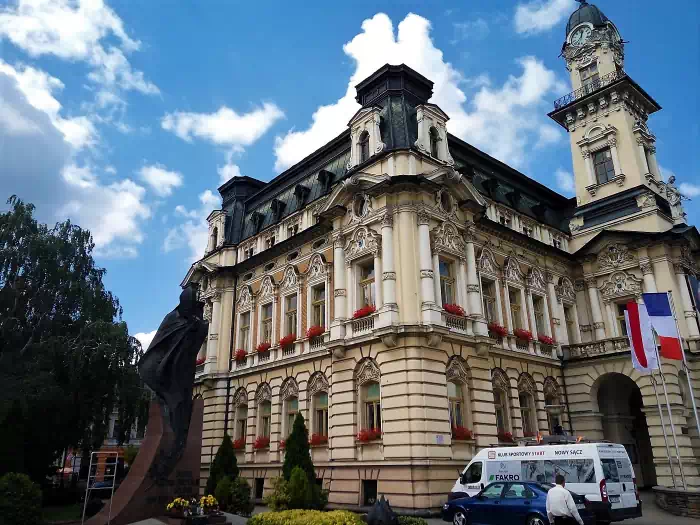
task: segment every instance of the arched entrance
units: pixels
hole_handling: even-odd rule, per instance
[[[638,486],[643,487],[650,487],[656,485],[656,475],[650,438],[645,415],[641,391],[636,383],[628,376],[618,373],[608,373],[600,377],[595,383],[591,393],[593,402],[597,407],[600,414],[604,439],[613,442],[623,444],[627,450],[634,468]]]

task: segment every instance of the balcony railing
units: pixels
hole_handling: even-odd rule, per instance
[[[586,84],[580,88],[554,101],[554,109],[557,110],[602,88],[626,76],[625,72],[621,70],[616,70]]]
[[[266,362],[270,360],[271,353],[270,350],[266,350],[268,351],[258,353],[258,362],[261,363]]]
[[[374,329],[375,321],[375,315],[371,315],[366,317],[352,321],[352,327],[353,335],[364,332],[369,331]]]
[[[200,374],[204,372],[204,367],[205,365],[203,363],[201,364],[196,365],[195,369],[195,373],[196,375]]]
[[[309,345],[311,350],[314,351],[322,349],[324,347],[325,343],[323,335],[319,336],[318,336],[310,338]]]
[[[587,358],[629,351],[629,342],[627,337],[617,337],[594,342],[568,345],[562,348],[568,349],[568,359],[574,360]]]
[[[529,343],[528,341],[524,339],[517,338],[515,339],[516,347],[517,349],[521,351],[528,351],[529,349]]]
[[[296,345],[292,344],[288,346],[287,346],[282,349],[282,355],[285,356],[290,356],[294,354],[295,352],[295,346]]]
[[[443,311],[442,314],[442,318],[443,322],[448,328],[461,331],[466,333],[467,327],[467,320],[464,316],[453,315]]]

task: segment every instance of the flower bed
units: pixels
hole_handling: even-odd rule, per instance
[[[556,343],[553,337],[550,337],[543,334],[538,334],[538,341],[543,344],[551,346],[555,344]]]
[[[259,344],[258,344],[255,350],[259,353],[268,351],[271,347],[271,343],[269,342],[263,342]]]
[[[460,316],[464,317],[466,314],[465,315],[465,310],[460,306],[456,304],[443,304],[443,309],[448,313],[453,315]]]
[[[311,338],[321,336],[325,331],[325,327],[317,325],[313,326],[312,326],[307,330],[306,334],[307,338]]]
[[[515,329],[513,333],[516,337],[517,338],[521,340],[530,341],[533,339],[532,333],[530,331],[523,329]]]
[[[497,436],[500,442],[512,443],[513,441],[513,436],[511,432],[499,432]]]
[[[293,345],[297,338],[296,334],[289,334],[289,335],[282,337],[279,341],[279,346],[284,349],[289,347]]]
[[[381,429],[375,428],[370,429],[364,429],[359,432],[356,437],[357,441],[364,443],[381,439],[382,435]]]
[[[312,446],[317,446],[324,445],[328,443],[328,436],[314,433],[309,440],[309,444]]]
[[[488,331],[491,333],[497,335],[495,336],[503,337],[507,335],[507,329],[503,326],[502,326],[497,323],[492,323],[488,324]]]
[[[258,436],[255,441],[253,445],[253,450],[259,450],[269,448],[270,438],[266,436]]]
[[[245,447],[246,442],[246,438],[242,437],[233,441],[233,448],[236,450],[243,450]]]
[[[213,495],[206,495],[198,499],[194,498],[188,499],[177,497],[166,506],[166,511],[177,517],[201,516],[204,514],[216,514],[218,510],[218,503],[216,499]]]
[[[354,312],[352,318],[355,319],[359,319],[370,315],[376,312],[376,305],[367,305],[359,309]]]
[[[452,438],[456,440],[469,440],[473,439],[473,435],[472,431],[462,426],[452,426]]]
[[[237,349],[235,353],[234,358],[236,362],[241,362],[246,360],[247,356],[247,352],[245,349],[239,348],[241,349]]]

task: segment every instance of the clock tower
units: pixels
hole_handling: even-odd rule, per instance
[[[577,0],[581,4],[569,19],[561,55],[570,75],[573,91],[557,100],[549,116],[568,131],[572,153],[576,192],[577,208],[570,225],[574,246],[581,246],[603,229],[663,232],[686,220],[680,204],[680,194],[673,184],[666,184],[662,178],[656,156],[655,136],[646,124],[650,115],[661,109],[660,105],[630,77],[624,68],[625,44],[615,24],[597,7],[584,0]]]

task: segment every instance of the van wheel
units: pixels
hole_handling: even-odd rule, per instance
[[[528,525],[545,525],[545,522],[543,518],[539,516],[535,515],[528,517],[527,524]]]
[[[465,513],[461,510],[457,510],[459,511],[456,511],[453,517],[453,525],[468,525],[468,522]]]

